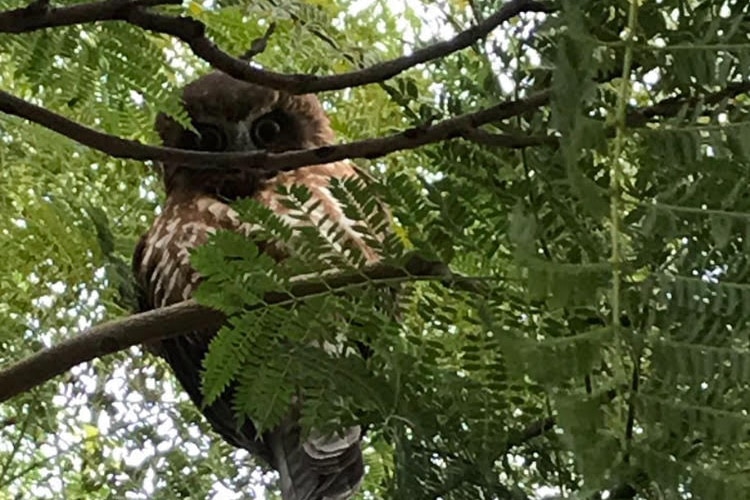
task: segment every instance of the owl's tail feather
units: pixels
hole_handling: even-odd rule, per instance
[[[362,480],[364,473],[363,459],[360,447],[361,429],[357,426],[347,429],[343,435],[322,436],[314,432],[300,444],[300,428],[291,421],[286,421],[274,430],[264,435],[264,440],[270,449],[273,459],[273,465],[280,473],[280,484],[283,500],[348,500],[355,494]]]

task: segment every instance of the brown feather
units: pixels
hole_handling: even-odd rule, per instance
[[[313,202],[319,202],[311,215],[313,224],[324,219],[341,230],[344,240],[341,244],[356,247],[369,263],[379,260],[379,256],[352,227],[356,222],[346,218],[339,203],[331,194],[329,187],[331,179],[356,177],[357,170],[346,161],[312,166],[280,174],[267,181],[247,172],[212,170],[198,171],[175,164],[163,165],[163,174],[167,198],[163,209],[137,247],[133,262],[135,275],[143,291],[142,310],[161,307],[190,298],[201,279],[188,260],[190,250],[205,243],[211,233],[222,228],[250,235],[253,227],[243,222],[225,200],[252,196],[292,223],[311,225],[291,216],[277,191],[280,186],[305,185],[310,191]],[[229,387],[212,405],[200,409],[216,431],[232,445],[248,449],[280,471],[282,494],[285,500],[349,499],[362,479],[364,471],[360,447],[361,433],[358,427],[351,427],[342,438],[314,435],[303,441],[290,403],[290,414],[278,428],[259,437],[251,422],[238,423],[232,409],[233,388]],[[272,146],[277,150],[308,148],[333,143],[333,133],[322,107],[314,96],[293,96],[235,80],[221,73],[212,73],[187,86],[183,96],[185,107],[194,122],[211,120],[232,130],[272,109],[279,109],[293,117],[288,134]],[[148,349],[166,359],[195,404],[201,406],[200,373],[202,360],[216,331],[188,332],[183,336],[149,344]],[[156,125],[165,145],[180,147],[189,132],[166,115],[160,115]],[[264,247],[280,260],[283,253],[272,243]]]

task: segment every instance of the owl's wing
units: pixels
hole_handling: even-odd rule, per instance
[[[234,387],[230,385],[211,405],[202,407],[201,376],[202,362],[215,331],[195,331],[146,346],[165,359],[186,391],[214,429],[230,444],[246,449],[270,464],[279,472],[283,500],[343,500],[351,498],[363,478],[364,468],[360,446],[361,430],[359,426],[350,427],[340,436],[311,435],[302,442],[293,409],[278,427],[259,436],[249,419],[239,425],[233,409]],[[238,220],[230,207],[216,200],[198,200],[187,206],[167,207],[138,245],[133,258],[133,269],[141,289],[140,308],[144,311],[188,299],[201,278],[189,264],[189,250],[204,243],[211,232],[219,228],[238,229]],[[320,205],[326,217],[337,215],[334,219],[344,221],[340,213],[334,214],[335,204],[326,189],[315,186],[314,195],[327,198]],[[267,202],[275,209],[273,200]]]
[[[193,402],[201,411],[214,430],[233,446],[245,449],[271,463],[271,453],[267,445],[258,438],[256,430],[249,420],[239,427],[232,406],[233,388],[229,388],[210,405],[202,407],[201,376],[202,362],[207,352],[211,338],[215,335],[216,331],[191,331],[182,335],[147,344],[147,349],[165,359],[180,383]],[[183,300],[183,294],[189,298],[191,283],[197,283],[193,280],[194,270],[179,259],[177,248],[180,242],[193,236],[183,232],[176,226],[173,232],[174,242],[158,240],[164,237],[159,230],[158,223],[138,241],[133,258],[133,270],[137,279],[139,312],[143,312]],[[175,283],[168,293],[163,293],[163,283]]]

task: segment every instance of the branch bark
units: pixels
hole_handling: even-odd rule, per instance
[[[292,170],[308,165],[326,163],[355,158],[374,159],[403,149],[412,149],[428,144],[465,136],[481,125],[513,117],[533,110],[547,103],[550,95],[548,90],[520,100],[504,102],[486,109],[458,116],[429,125],[418,126],[392,135],[332,146],[273,154],[261,151],[248,153],[239,152],[211,153],[153,146],[103,133],[82,125],[51,111],[23,100],[0,90],[0,111],[26,119],[66,136],[79,143],[118,158],[131,159],[143,161],[150,160],[171,162],[198,168],[223,168],[230,167],[258,169],[269,175],[282,171]]]
[[[7,11],[0,12],[0,33],[20,34],[52,27],[57,27],[102,21],[123,20],[130,9],[172,4],[180,5],[182,0],[107,0],[98,2],[85,3],[59,8],[50,8],[49,3],[35,2],[26,7]]]
[[[118,158],[146,161],[165,161],[203,169],[228,167],[256,169],[269,176],[279,172],[292,170],[309,165],[339,161],[346,159],[373,159],[393,153],[455,138],[462,138],[486,145],[514,148],[520,148],[538,145],[556,145],[560,139],[552,136],[526,136],[489,133],[478,128],[483,125],[507,119],[535,110],[549,102],[551,91],[546,90],[522,99],[500,103],[489,108],[451,118],[432,124],[417,126],[395,134],[343,144],[274,154],[265,152],[244,152],[212,153],[146,145],[139,142],[100,132],[0,90],[0,111],[26,119],[59,133],[79,143]],[[647,107],[632,110],[628,113],[627,122],[630,127],[641,127],[657,116],[665,117],[677,115],[683,106],[697,103],[716,104],[722,101],[750,91],[750,82],[733,83],[716,92],[700,96],[672,97]]]
[[[148,11],[144,7],[181,2],[177,0],[108,0],[75,6],[53,9],[29,7],[0,13],[0,32],[21,33],[47,28],[92,22],[121,20],[147,30],[170,35],[185,42],[196,55],[218,69],[236,78],[270,88],[297,94],[337,90],[380,82],[393,77],[414,66],[440,58],[469,46],[487,35],[499,25],[523,12],[551,12],[555,9],[547,3],[535,0],[512,0],[504,4],[497,12],[480,23],[460,33],[450,40],[435,43],[415,51],[409,55],[382,62],[366,68],[336,75],[322,76],[303,74],[284,74],[253,67],[241,58],[236,58],[218,48],[205,34],[207,26],[198,20],[183,16],[172,16]]]
[[[479,144],[488,146],[515,149],[520,149],[533,146],[546,145],[555,147],[558,146],[560,141],[558,137],[541,135],[535,136],[529,136],[518,134],[497,134],[488,132],[479,128],[469,130],[463,134],[463,138]]]
[[[0,403],[40,385],[79,364],[147,342],[177,336],[193,330],[218,329],[226,318],[223,313],[201,305],[192,299],[174,305],[134,315],[97,325],[75,336],[0,370]],[[274,305],[285,305],[321,293],[330,292],[353,285],[402,278],[406,280],[440,279],[460,283],[471,279],[453,275],[443,263],[426,261],[414,255],[401,267],[379,264],[364,269],[360,272],[350,272],[334,274],[293,283],[287,291],[267,293],[263,302],[249,307],[250,310]]]
[[[207,328],[221,324],[224,316],[191,300],[168,307],[130,316],[93,327],[52,347],[43,350],[0,371],[0,403],[29,390],[83,362],[120,351],[143,342],[177,335],[193,328]]]

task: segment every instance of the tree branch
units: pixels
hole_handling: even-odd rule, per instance
[[[506,441],[505,445],[496,455],[494,460],[498,460],[505,455],[511,452],[514,447],[519,446],[531,440],[544,434],[555,427],[556,423],[556,417],[549,417],[532,422],[521,430],[510,435]],[[451,491],[468,481],[478,481],[481,477],[481,472],[474,462],[466,461],[462,461],[461,467],[462,471],[444,484],[438,491],[433,494],[434,497],[444,497]]]
[[[29,357],[0,370],[0,403],[29,390],[83,362],[120,351],[148,340],[154,340],[174,336],[194,328],[209,328],[220,324],[224,318],[222,314],[203,306],[191,300],[163,308],[104,323],[89,329],[52,347],[44,349]]]
[[[692,96],[676,96],[665,99],[653,105],[637,110],[633,110],[628,113],[627,120],[628,126],[635,127],[643,126],[650,120],[659,116],[666,117],[676,116],[685,105],[694,105],[700,103],[711,105],[715,105],[726,99],[730,99],[742,94],[750,92],[750,82],[737,82],[729,83],[724,89],[708,94]]]
[[[506,3],[494,14],[482,22],[460,33],[450,40],[439,42],[417,50],[411,54],[376,64],[366,68],[336,75],[320,76],[301,74],[284,74],[253,67],[241,58],[236,58],[219,49],[212,41],[205,36],[206,26],[198,20],[183,16],[173,16],[147,11],[146,6],[181,2],[175,0],[109,0],[56,9],[34,9],[30,7],[0,13],[0,32],[17,33],[29,32],[44,28],[100,21],[121,20],[147,30],[174,36],[187,44],[196,55],[218,69],[236,78],[267,87],[298,94],[336,90],[379,82],[389,79],[416,65],[440,58],[469,46],[487,35],[499,25],[523,12],[551,12],[555,9],[546,3],[535,0],[512,0]]]
[[[171,4],[181,5],[181,0],[108,0],[97,2],[85,3],[59,8],[50,8],[48,1],[42,2],[34,2],[26,7],[8,11],[0,12],[0,33],[7,33],[18,34],[53,27],[57,27],[102,21],[124,20],[126,14],[130,9]]]
[[[549,101],[549,92],[545,91],[520,100],[504,102],[486,109],[444,120],[434,124],[415,127],[392,135],[345,144],[273,154],[265,152],[241,152],[211,153],[145,145],[139,142],[96,131],[46,109],[23,100],[0,90],[0,111],[26,119],[66,136],[77,142],[115,157],[124,159],[166,161],[199,168],[223,168],[230,167],[259,169],[270,175],[282,171],[292,170],[308,165],[333,162],[353,158],[373,159],[401,150],[412,149],[428,144],[465,136],[480,125],[509,118],[535,109]]]
[[[556,418],[552,416],[531,423],[520,432],[509,437],[506,443],[506,452],[510,452],[512,448],[519,446],[527,442],[536,437],[539,437],[555,427],[556,423]]]
[[[513,148],[521,148],[536,145],[555,145],[559,140],[551,136],[526,136],[489,133],[478,128],[483,125],[521,115],[548,103],[551,93],[548,89],[520,100],[503,102],[489,108],[451,118],[432,124],[417,126],[395,134],[343,144],[274,154],[265,152],[236,152],[212,153],[146,145],[139,142],[100,132],[77,123],[61,115],[0,90],[0,111],[26,119],[59,133],[79,143],[118,158],[146,161],[150,160],[176,163],[195,168],[225,168],[230,167],[256,169],[269,176],[279,172],[293,170],[304,166],[358,158],[373,159],[398,151],[411,149],[454,138],[464,138],[481,144]],[[701,96],[671,97],[650,106],[629,111],[626,123],[633,128],[642,126],[656,116],[675,116],[683,106],[697,103],[716,104],[724,100],[750,91],[750,82],[734,83],[719,91]]]
[[[476,143],[488,146],[515,149],[520,149],[528,147],[543,145],[554,146],[558,146],[560,141],[558,137],[547,135],[527,136],[519,134],[496,134],[477,128],[466,131],[462,136],[466,139]]]
[[[9,417],[4,419],[0,420],[0,430],[4,429],[6,427],[15,426],[18,422],[17,418],[15,417]],[[3,476],[1,475],[0,475],[1,478]]]
[[[262,36],[253,40],[250,47],[240,58],[244,60],[249,61],[266,50],[271,35],[275,32],[276,27],[276,23],[271,22]]]
[[[177,304],[115,320],[92,327],[82,333],[36,353],[27,358],[0,370],[0,403],[40,385],[79,364],[147,342],[177,336],[189,331],[219,328],[226,318],[223,313],[201,305],[192,299]],[[249,310],[275,305],[287,305],[311,296],[332,291],[353,285],[402,278],[406,280],[442,279],[452,283],[471,282],[470,278],[453,275],[443,263],[426,261],[418,256],[412,256],[403,266],[399,267],[383,264],[376,264],[356,273],[348,272],[318,277],[293,283],[287,292],[274,292],[266,294],[262,303],[249,306]]]
[[[506,445],[495,455],[494,461],[500,460],[503,456],[511,452],[514,447],[519,446],[535,438],[543,435],[557,426],[557,418],[554,416],[550,416],[543,419],[532,422],[520,431],[510,435],[506,441]],[[452,481],[442,487],[436,496],[445,496],[451,491],[467,481],[475,481],[481,478],[479,468],[468,466],[463,468],[462,473],[454,477]],[[618,391],[613,389],[606,392],[606,398],[611,401],[618,395]],[[630,386],[625,386],[621,389],[628,390]]]

